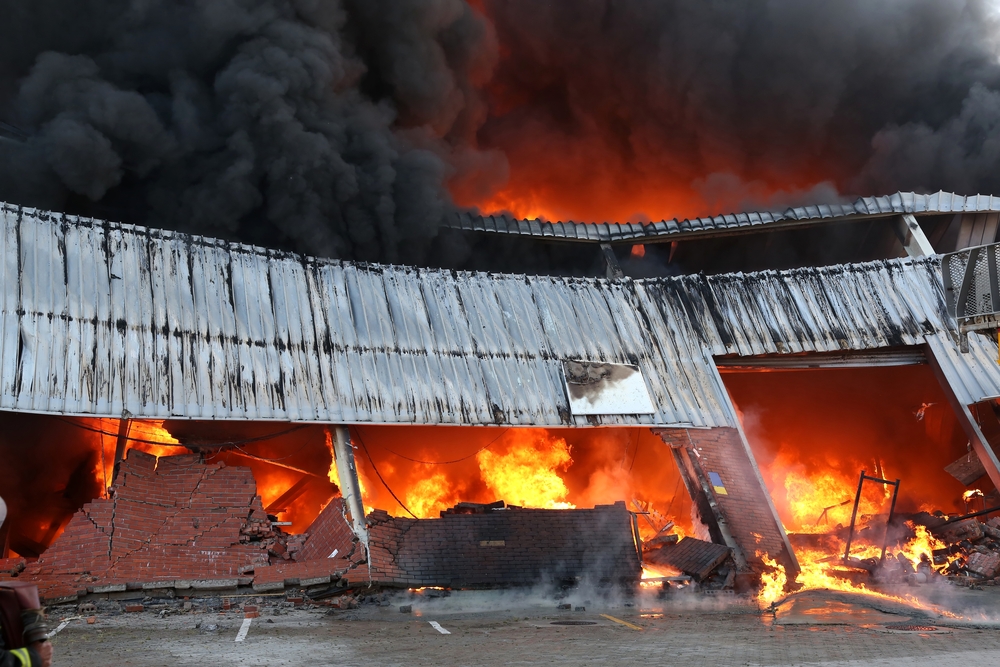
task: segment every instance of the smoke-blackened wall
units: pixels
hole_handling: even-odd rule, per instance
[[[3,0],[0,42],[0,200],[295,249],[313,254],[388,261],[425,261],[443,217],[456,204],[561,219],[654,219],[799,203],[896,190],[1000,191],[1000,74],[995,41],[1000,31],[993,3],[986,0],[845,0],[829,3],[771,0],[681,2],[677,0],[224,0]],[[472,250],[448,239],[435,252],[468,253]]]

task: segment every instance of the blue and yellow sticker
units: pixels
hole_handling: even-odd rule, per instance
[[[728,494],[720,475],[715,472],[708,472],[709,479],[715,492],[720,495],[728,495]]]

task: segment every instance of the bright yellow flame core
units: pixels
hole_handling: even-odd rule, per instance
[[[797,590],[831,590],[858,593],[925,606],[914,598],[907,596],[900,597],[883,594],[867,588],[864,583],[855,583],[836,575],[835,570],[843,565],[841,559],[845,545],[838,540],[836,556],[826,551],[815,549],[795,549],[801,570],[796,578]],[[783,597],[787,578],[785,568],[767,555],[758,551],[758,555],[769,569],[762,577],[761,586],[758,595],[758,602],[763,607],[769,606]],[[902,554],[914,565],[920,562],[922,554],[932,560],[932,550],[944,548],[945,544],[932,536],[925,527],[907,522],[916,535],[901,548],[894,550],[894,554]],[[878,558],[881,554],[881,547],[870,545],[861,545],[852,549],[851,558]],[[888,559],[892,551],[887,551]]]
[[[428,518],[448,506],[447,500],[452,494],[451,486],[445,474],[437,473],[420,480],[414,484],[406,491],[405,498],[406,505],[413,514],[421,518]]]
[[[564,501],[569,492],[558,472],[566,470],[572,463],[570,447],[563,438],[553,437],[544,431],[533,429],[514,430],[505,438],[507,446],[503,453],[496,453],[490,450],[483,450],[476,455],[483,481],[496,497],[509,503],[526,507],[557,509],[570,509],[576,506]]]
[[[837,524],[845,525],[849,522],[857,489],[857,481],[828,472],[808,476],[801,470],[790,469],[785,472],[784,485],[794,532],[825,532]],[[858,516],[880,513],[892,495],[892,486],[867,482],[864,486],[858,510]]]

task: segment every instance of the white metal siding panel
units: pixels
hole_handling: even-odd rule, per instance
[[[542,425],[635,424],[715,426],[733,424],[725,392],[712,367],[712,355],[749,355],[867,349],[923,344],[925,336],[943,337],[948,325],[936,259],[900,260],[818,269],[634,281],[498,275],[341,263],[178,234],[0,206],[0,268],[4,279],[0,305],[0,408],[117,417],[125,411],[146,418],[276,419],[293,421]],[[650,415],[572,416],[560,373],[563,358],[635,364],[641,369],[656,411]],[[996,352],[977,348],[975,354],[948,357],[971,396],[1000,395],[1000,371],[975,367]]]

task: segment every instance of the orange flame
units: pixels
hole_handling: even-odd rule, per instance
[[[490,450],[483,450],[476,455],[484,482],[495,495],[509,503],[527,507],[558,509],[575,508],[574,504],[565,501],[569,491],[558,471],[566,471],[573,462],[569,446],[564,439],[551,436],[547,431],[536,429],[512,430],[505,440],[506,448],[505,453],[496,453]]]
[[[923,608],[933,608],[911,596],[898,596],[888,595],[871,589],[864,584],[837,576],[836,570],[843,565],[839,557],[843,552],[844,544],[838,539],[834,555],[822,549],[796,549],[796,555],[801,569],[795,580],[797,590],[828,590],[858,593],[870,596],[915,604]],[[763,609],[784,598],[787,581],[786,569],[766,554],[756,553],[769,569],[762,577],[757,599]],[[931,560],[933,549],[944,548],[944,544],[932,536],[924,526],[909,524],[916,536],[895,552],[906,557],[912,563],[920,562],[922,555]],[[867,558],[879,558],[882,548],[874,545],[862,545],[857,549],[852,549],[852,557]]]
[[[785,469],[784,485],[791,520],[786,528],[798,532],[827,532],[832,526],[849,524],[857,489],[857,480],[830,470],[809,477],[799,468]],[[886,509],[886,503],[892,496],[892,486],[866,482],[863,488],[857,516],[876,514]]]

